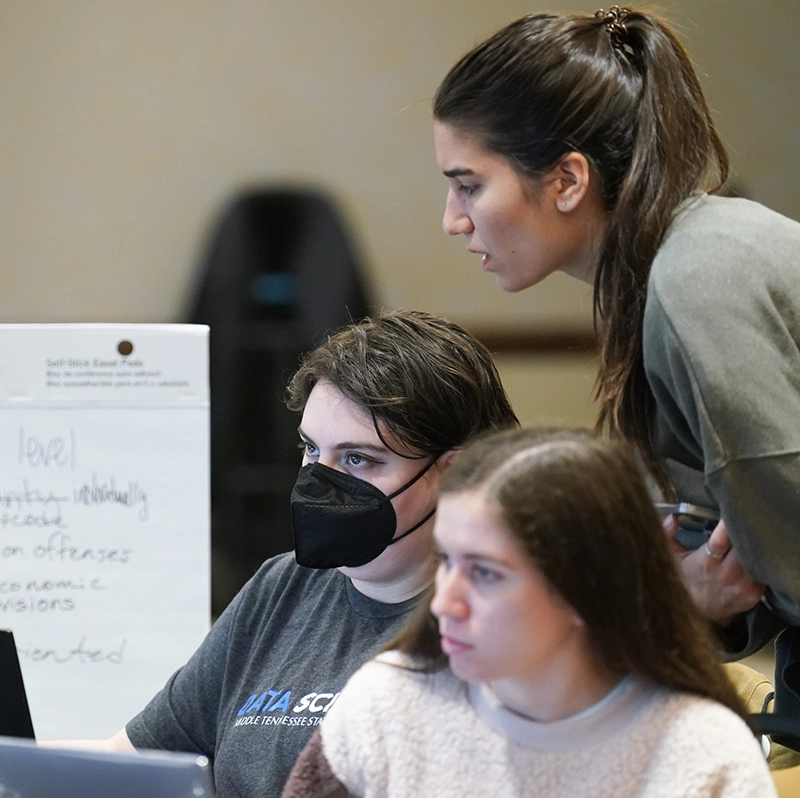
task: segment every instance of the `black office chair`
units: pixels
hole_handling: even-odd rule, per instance
[[[299,466],[295,417],[283,405],[284,388],[302,353],[319,343],[327,332],[368,314],[369,304],[359,257],[331,198],[317,191],[291,188],[249,190],[228,204],[215,225],[198,279],[186,321],[210,325],[211,464],[212,521],[212,612],[217,615],[265,558],[292,548],[288,498]]]

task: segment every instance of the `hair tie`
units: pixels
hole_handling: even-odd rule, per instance
[[[625,24],[631,13],[629,9],[613,5],[607,11],[600,9],[595,12],[595,17],[602,20],[610,37],[614,47],[629,53],[632,52],[629,42],[628,30]]]

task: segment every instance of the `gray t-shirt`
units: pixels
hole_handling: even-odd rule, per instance
[[[397,604],[382,604],[363,596],[340,572],[299,567],[290,553],[266,561],[221,616],[191,659],[125,728],[135,747],[203,753],[213,762],[215,784],[219,798],[268,798],[279,795],[296,758],[352,673],[375,654],[405,626],[420,597]]]

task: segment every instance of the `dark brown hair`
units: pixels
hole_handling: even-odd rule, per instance
[[[719,661],[711,628],[695,608],[677,572],[662,526],[630,447],[623,442],[605,440],[587,431],[515,430],[484,437],[461,453],[443,478],[439,495],[477,492],[498,510],[507,528],[551,586],[576,610],[583,620],[593,649],[605,667],[618,674],[633,673],[664,686],[717,700],[747,720],[746,712]],[[391,645],[419,659],[423,670],[435,670],[447,661],[440,649],[437,627],[429,611],[419,612],[410,628]]]
[[[488,151],[504,156],[520,175],[536,180],[548,173],[571,150],[585,155],[600,186],[608,224],[596,273],[594,298],[595,326],[601,339],[601,360],[596,391],[601,404],[599,426],[624,435],[635,443],[660,481],[664,482],[649,438],[648,418],[653,399],[645,377],[642,350],[643,319],[650,268],[677,206],[696,190],[718,191],[728,175],[728,161],[687,53],[666,25],[653,16],[631,10],[623,28],[612,36],[605,21],[595,16],[530,15],[513,22],[468,53],[450,71],[434,95],[434,118],[476,136]]]
[[[313,388],[320,381],[328,381],[353,401],[370,412],[379,436],[387,429],[408,448],[420,454],[438,456],[450,449],[461,446],[478,433],[518,426],[518,420],[512,409],[491,356],[484,346],[461,327],[443,318],[416,311],[391,311],[351,324],[305,356],[288,386],[287,404],[290,409],[301,413]]]

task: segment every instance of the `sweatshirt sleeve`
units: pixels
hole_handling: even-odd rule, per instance
[[[230,649],[231,631],[242,600],[243,590],[225,610],[196,651],[185,665],[170,677],[165,686],[151,700],[143,710],[125,726],[128,737],[136,748],[181,751],[203,754],[213,760],[216,748],[216,734],[222,684],[225,676],[227,654]]]
[[[800,323],[800,315],[791,310],[786,286],[769,283],[755,266],[759,253],[739,252],[726,267],[724,281],[710,263],[705,270],[661,270],[659,278],[651,281],[646,317],[645,354],[648,378],[656,400],[655,443],[672,476],[699,470],[702,478],[701,494],[679,498],[703,504],[703,491],[718,506],[747,575],[768,587],[766,596],[772,609],[787,622],[800,625],[800,420],[800,355],[794,326]]]

